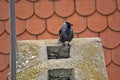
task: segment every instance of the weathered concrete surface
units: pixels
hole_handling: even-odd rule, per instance
[[[62,59],[63,57],[63,59],[71,57],[70,56],[70,50],[71,46],[47,46],[47,53],[48,59]]]
[[[59,41],[55,39],[56,40],[32,40],[22,41],[18,41],[18,53],[17,70],[17,80],[48,80],[48,71],[54,69],[71,69],[75,70],[73,71],[75,78],[72,80],[108,80],[107,77],[106,68],[105,66],[103,52],[101,43],[99,38],[78,38],[80,39],[75,39],[71,42],[70,57],[71,58],[63,59],[50,59],[50,61],[47,57],[47,46],[59,46],[63,45],[57,42]]]

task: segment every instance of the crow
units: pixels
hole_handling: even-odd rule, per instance
[[[74,25],[69,22],[64,22],[60,30],[59,29],[59,34],[60,38],[59,41],[63,43],[64,47],[65,46],[65,42],[68,41],[68,46],[70,46],[69,43],[73,38],[74,37],[74,33],[72,28],[70,27]]]

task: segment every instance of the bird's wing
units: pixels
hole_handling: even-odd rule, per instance
[[[59,35],[60,35],[62,31],[61,32],[61,28],[59,31]]]

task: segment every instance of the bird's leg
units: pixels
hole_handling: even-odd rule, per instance
[[[70,46],[69,42],[68,41],[68,46]]]

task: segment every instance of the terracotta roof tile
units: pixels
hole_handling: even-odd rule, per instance
[[[29,2],[26,0],[20,0],[20,1],[16,3],[16,16],[22,19],[24,19],[28,18],[33,15],[34,11],[33,10],[33,3]]]
[[[17,40],[36,40],[37,39],[35,35],[33,35],[29,34],[26,30],[24,33],[18,36],[17,35]]]
[[[77,32],[75,35],[74,33],[74,38],[79,38],[79,34]]]
[[[116,8],[116,0],[96,0],[97,10],[101,13],[106,15],[112,13]]]
[[[117,0],[117,6],[120,12],[120,0]]]
[[[63,23],[64,21],[65,23],[65,19],[63,18],[61,18],[56,15],[52,16],[51,18],[47,19],[47,27],[48,31],[54,34],[58,34],[59,30],[61,27]]]
[[[10,71],[10,68],[8,66],[4,71],[0,72],[0,80],[7,80],[7,75]]]
[[[42,33],[45,29],[46,25],[45,27],[45,20],[43,19],[39,19],[38,17],[34,16],[30,18],[31,19],[26,20],[26,27],[27,31],[31,33],[32,34],[38,34]]]
[[[9,13],[8,15],[9,11],[9,5],[5,0],[1,0],[0,3],[0,20],[5,20],[9,18]]]
[[[10,60],[9,55],[8,53],[8,55],[4,55],[0,53],[0,72],[7,68],[9,63],[9,58]]]
[[[88,15],[92,14],[95,10],[95,0],[77,0],[75,1],[76,5],[76,9],[79,14],[84,15]]]
[[[112,59],[115,64],[120,65],[120,44],[118,47],[112,50]]]
[[[107,27],[107,17],[99,14],[99,13],[96,12],[96,13],[88,17],[87,16],[88,25],[89,29],[96,32],[99,32],[103,30]]]
[[[109,27],[114,30],[119,31],[120,31],[120,12],[116,11],[116,12],[109,16],[108,17]]]
[[[16,34],[18,35],[24,32],[25,30],[25,22],[26,21],[22,20],[16,18]],[[6,21],[6,30],[9,34],[10,32],[10,26],[9,21],[10,20]]]
[[[59,16],[66,17],[70,16],[74,11],[75,10],[74,7],[74,0],[69,0],[71,1],[65,0],[59,0],[55,2],[55,11]]]
[[[104,48],[103,47],[105,61],[105,64],[108,65],[111,63],[112,59],[111,56],[112,58],[111,54],[111,50]]]
[[[0,21],[0,36],[5,30],[5,26],[4,28],[5,24],[4,21]]]
[[[74,26],[72,26],[75,33],[79,33],[83,31],[87,28],[86,21],[86,17],[79,16],[79,15],[75,13],[75,14],[70,17],[67,18],[67,21],[72,23]]]
[[[39,1],[35,3],[35,12],[39,17],[46,18],[50,17],[54,12],[54,6],[53,8],[54,5],[52,1],[46,0],[39,0]]]
[[[104,31],[100,33],[100,36],[104,47],[109,48],[114,48],[119,45],[120,41],[120,33],[119,32],[115,32],[111,30],[109,28]]]
[[[80,39],[81,38],[88,37],[98,37],[98,33],[91,32],[89,29],[86,29],[85,31],[79,34]]]
[[[119,80],[120,78],[120,66],[114,65],[116,64],[111,63],[107,68],[107,69],[109,80]]]
[[[48,32],[49,31],[44,31],[46,32],[42,33],[42,35],[38,35],[38,39],[57,39],[58,37],[58,35],[54,35]]]
[[[9,36],[5,31],[4,34],[3,33],[0,37],[0,52],[7,53],[9,52],[9,47],[10,49],[9,43],[9,39],[10,41]]]

